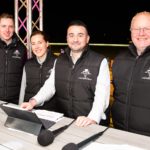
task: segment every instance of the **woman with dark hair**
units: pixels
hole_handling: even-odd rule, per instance
[[[26,62],[23,73],[22,82],[20,93],[19,103],[21,104],[24,100],[25,102],[27,101],[36,94],[43,85],[46,79],[50,76],[51,72],[51,70],[53,67],[56,57],[57,56],[53,55],[49,47],[48,39],[46,35],[43,31],[34,31],[31,35],[30,39],[31,41],[31,45],[33,56],[33,57]],[[52,110],[54,110],[54,100],[52,100],[47,102],[42,106],[36,107],[38,108]]]

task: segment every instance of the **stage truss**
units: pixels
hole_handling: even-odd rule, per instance
[[[43,30],[43,0],[16,0],[14,1],[15,11],[15,30],[21,40],[26,46],[28,50],[28,56],[30,59],[31,55],[30,40],[30,36],[32,32],[32,31],[37,30]]]

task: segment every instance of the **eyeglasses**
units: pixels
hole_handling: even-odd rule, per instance
[[[145,33],[150,33],[150,27],[145,27],[143,28],[131,28],[130,31],[134,34],[138,34],[142,31]]]

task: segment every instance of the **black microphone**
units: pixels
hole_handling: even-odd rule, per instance
[[[38,143],[43,146],[46,146],[52,143],[53,142],[55,137],[61,133],[71,125],[74,121],[73,121],[68,125],[66,125],[59,128],[53,131],[48,130],[44,129],[41,130],[37,138]]]
[[[97,139],[99,137],[103,135],[103,133],[109,128],[108,126],[105,130],[93,135],[86,139],[77,144],[73,143],[69,143],[62,148],[62,150],[80,150],[78,149],[85,145],[91,141],[93,141]]]

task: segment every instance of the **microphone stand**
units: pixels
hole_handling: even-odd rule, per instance
[[[102,136],[104,132],[106,132],[109,128],[108,126],[105,130],[93,135],[93,136],[90,137],[84,140],[77,144],[77,145],[79,148],[83,146],[91,141],[93,141],[97,139],[98,137]]]

